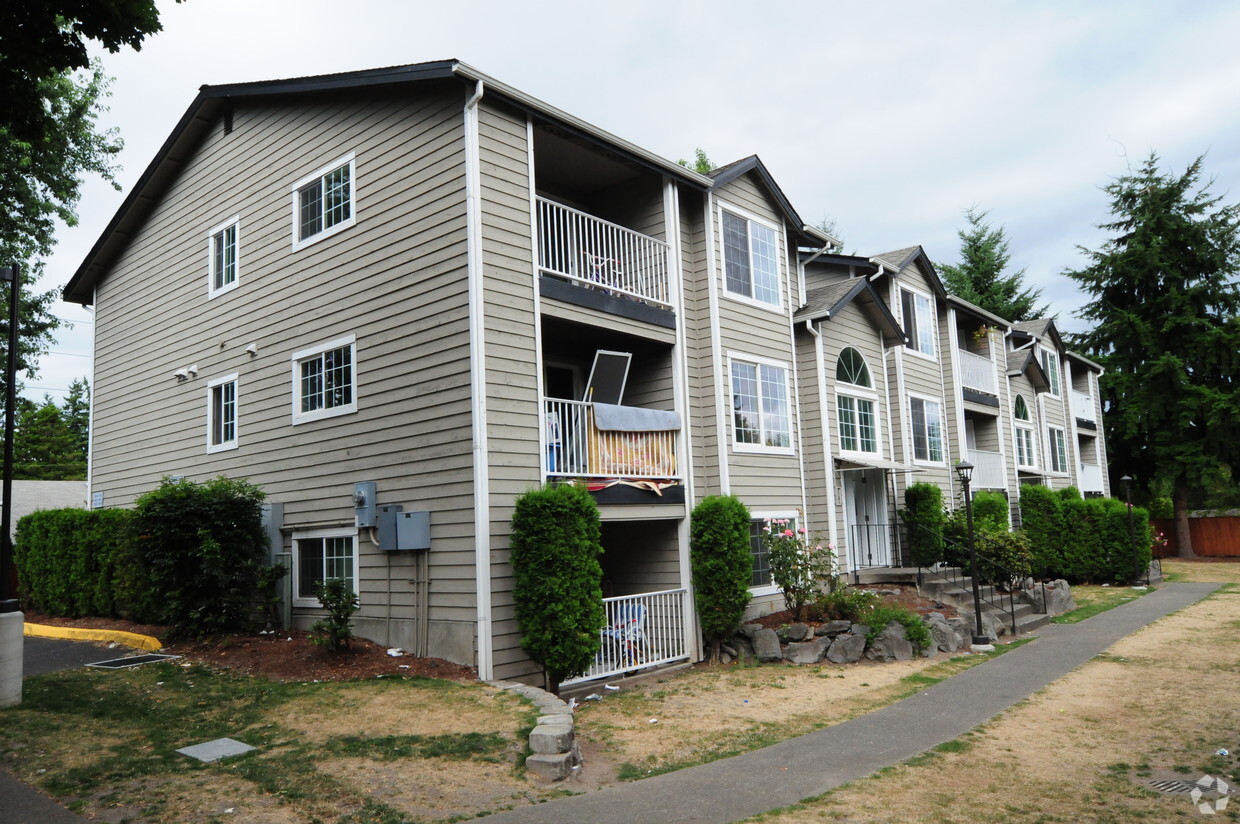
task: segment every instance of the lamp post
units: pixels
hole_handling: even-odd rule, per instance
[[[13,554],[10,529],[11,519],[13,456],[13,434],[15,415],[15,382],[18,329],[18,310],[20,279],[18,266],[15,262],[12,266],[0,267],[0,281],[11,283],[7,366],[5,373],[6,380],[3,461],[3,481],[0,496],[0,582],[0,707],[19,704],[22,696],[23,658],[24,651],[23,636],[24,620],[12,585],[11,570]]]
[[[962,485],[966,511],[967,537],[975,616],[975,629],[972,639],[972,647],[990,647],[989,637],[985,634],[982,625],[979,582],[977,568],[970,484],[974,465],[963,460],[954,465]]]
[[[1135,528],[1133,516],[1133,507],[1131,499],[1131,488],[1133,479],[1129,475],[1124,475],[1120,479],[1126,502],[1128,527],[1130,542],[1133,558],[1133,580],[1134,586],[1140,579],[1139,560],[1135,536]]]

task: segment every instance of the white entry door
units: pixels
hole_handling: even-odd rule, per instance
[[[890,529],[887,512],[883,470],[873,469],[842,472],[850,568],[854,569],[870,567],[883,567],[891,565]]]

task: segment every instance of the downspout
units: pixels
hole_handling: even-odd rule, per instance
[[[485,91],[483,81],[479,80],[464,107],[467,238],[467,273],[470,322],[471,404],[474,503],[477,664],[479,680],[493,679],[489,489],[486,387],[481,215],[478,105]]]
[[[843,568],[839,554],[841,547],[838,541],[838,529],[835,494],[836,476],[833,454],[831,447],[831,432],[829,419],[823,344],[821,333],[816,329],[812,320],[808,319],[804,322],[806,330],[813,336],[816,367],[818,378],[818,390],[820,410],[819,418],[823,441],[824,463],[824,478],[826,489],[828,521],[828,542],[835,550],[838,564]]]

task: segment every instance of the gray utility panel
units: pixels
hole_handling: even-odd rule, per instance
[[[430,520],[428,511],[418,511],[404,512],[402,505],[392,505],[378,507],[377,524],[377,536],[380,550],[388,551],[425,550],[430,548]]]

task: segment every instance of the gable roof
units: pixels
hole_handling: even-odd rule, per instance
[[[1044,392],[1049,390],[1050,386],[1049,379],[1034,350],[1030,348],[1009,352],[1006,357],[1009,376],[1025,375],[1033,385],[1036,392]]]
[[[482,84],[487,94],[495,95],[535,116],[553,122],[628,157],[632,161],[674,177],[685,184],[704,191],[711,187],[713,180],[622,139],[497,80],[460,61],[455,59],[314,76],[202,87],[63,290],[64,300],[85,304],[92,303],[95,283],[103,276],[141,226],[164,192],[170,187],[221,114],[235,101],[290,98],[360,89],[395,89],[423,82],[456,80],[468,84]]]
[[[1012,329],[1036,337],[1040,340],[1049,339],[1059,351],[1064,351],[1064,345],[1054,322],[1054,318],[1039,318],[1031,320],[1018,322],[1012,325]]]
[[[838,247],[839,241],[819,229],[805,224],[788,199],[758,156],[754,154],[717,168],[707,174],[713,179],[712,190],[717,190],[747,173],[754,173],[770,194],[787,222],[793,226],[802,238],[823,246],[832,245]]]
[[[941,298],[946,299],[947,294],[937,271],[922,247],[918,245],[872,256],[869,260],[894,271],[897,277],[915,262],[926,275],[935,293]]]
[[[964,299],[952,294],[948,294],[946,300],[950,305],[992,325],[1005,331],[1011,327],[1010,322]]]
[[[1079,363],[1087,368],[1100,374],[1106,371],[1104,367],[1092,360],[1079,353],[1072,351],[1065,351],[1065,357]]]
[[[794,313],[794,321],[828,321],[854,301],[883,334],[884,342],[889,345],[907,343],[907,336],[871,284],[864,278],[853,278],[810,290],[806,296],[806,304]]]

